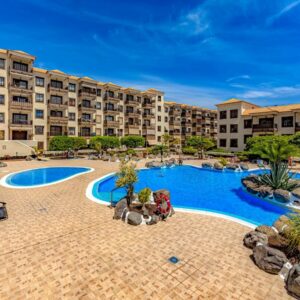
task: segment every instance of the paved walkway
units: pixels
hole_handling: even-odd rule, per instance
[[[90,166],[96,169],[94,172],[80,176],[65,182],[43,188],[29,189],[11,189],[0,187],[1,200],[7,202],[9,219],[0,223],[0,300],[35,299],[249,299],[289,299],[284,288],[283,281],[277,276],[270,275],[258,269],[249,258],[251,251],[242,246],[243,235],[250,229],[231,221],[213,217],[194,214],[177,213],[166,222],[161,222],[157,225],[134,227],[112,219],[113,211],[106,207],[86,199],[85,192],[88,183],[94,179],[117,169],[119,164],[97,161],[80,160],[68,161],[56,161],[44,162],[8,162],[8,167],[0,169],[0,177],[5,176],[4,170],[14,171],[43,166]],[[166,261],[173,254],[181,259],[180,263],[173,265]]]

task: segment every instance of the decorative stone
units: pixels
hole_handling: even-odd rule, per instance
[[[202,163],[202,167],[205,168],[212,168],[213,167],[212,163],[206,162],[207,163]]]
[[[258,242],[263,244],[267,244],[268,242],[268,238],[266,234],[256,231],[250,231],[252,232],[247,233],[244,238],[243,241],[245,246],[251,249],[253,249],[256,245]]]
[[[214,165],[214,169],[219,170],[223,170],[223,165],[221,163],[217,162],[215,162]]]
[[[249,165],[245,163],[241,163],[240,165],[241,169],[245,171],[248,170],[249,170]]]
[[[227,164],[226,167],[227,169],[231,170],[235,170],[239,169],[239,165],[234,163],[229,163],[231,164]]]
[[[116,205],[114,213],[113,219],[117,219],[115,220],[121,219],[125,209],[127,209],[127,201],[125,197],[124,199],[120,200]]]
[[[151,216],[149,221],[146,220],[146,224],[148,225],[152,225],[157,224],[160,220],[159,216],[155,215],[153,215]]]
[[[260,186],[256,189],[259,195],[260,196],[264,198],[264,197],[268,197],[272,195],[273,191],[271,187],[267,186]]]
[[[258,193],[257,188],[259,187],[258,184],[254,183],[252,180],[244,179],[242,181],[243,186],[245,187],[247,191],[253,194],[257,194]]]
[[[130,211],[127,216],[127,220],[128,224],[136,226],[141,224],[143,219],[142,220],[142,216],[141,214],[134,211]]]
[[[274,198],[279,201],[284,202],[289,202],[290,200],[290,195],[289,191],[281,189],[276,189],[273,193]]]
[[[274,274],[278,274],[282,268],[283,266],[288,260],[284,253],[279,250],[272,248],[262,244],[258,244],[254,249],[253,251],[253,255],[254,261],[259,268],[269,273]]]
[[[265,225],[261,225],[257,227],[256,226],[255,231],[256,231],[260,232],[266,235],[268,236],[266,237],[272,236],[277,234],[276,230],[273,227]]]
[[[296,265],[294,265],[290,270],[286,279],[286,288],[288,292],[295,296],[300,297],[300,265],[298,264]]]
[[[283,215],[281,216],[274,222],[273,227],[275,227],[277,229],[278,233],[285,235],[283,234],[288,230],[289,224],[289,218],[287,216]]]
[[[300,187],[299,187],[295,189],[291,192],[293,196],[297,198],[298,199],[300,199]]]
[[[289,245],[289,241],[284,237],[282,235],[276,234],[275,235],[269,236],[268,239],[268,244],[269,246],[283,251],[287,249]]]

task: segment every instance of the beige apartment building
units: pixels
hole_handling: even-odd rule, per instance
[[[122,136],[127,135],[141,135],[146,138],[147,144],[153,145],[160,141],[165,129],[164,93],[154,89],[149,89],[145,91],[141,91],[131,88],[125,88],[116,84],[99,82],[88,77],[81,78],[67,74],[58,70],[46,70],[34,67],[35,57],[22,51],[0,49],[0,141],[19,141],[30,146],[34,141],[40,149],[47,149],[50,138],[57,135],[80,136],[88,139],[93,136],[100,135]]]
[[[252,136],[271,135],[291,135],[300,131],[300,104],[293,104],[281,106],[273,106],[261,107],[255,104],[245,101],[237,99],[231,99],[217,105],[218,111],[218,133],[217,137],[218,143],[218,147],[231,151],[243,151],[245,147],[247,139]]]
[[[185,145],[188,138],[192,136],[203,136],[211,138],[216,139],[217,133],[217,111],[199,107],[197,106],[192,106],[184,104],[180,104],[175,102],[165,102],[165,111],[168,116],[169,134],[175,138],[181,141],[181,144]]]

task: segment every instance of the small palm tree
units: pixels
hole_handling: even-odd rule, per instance
[[[97,152],[98,158],[102,153],[102,146],[101,142],[97,141],[99,142],[97,142],[94,144],[93,145],[94,150]]]
[[[187,142],[187,145],[197,149],[198,151],[198,155],[200,159],[203,159],[204,155],[204,151],[209,149],[213,147],[214,146],[214,142],[210,139],[205,137],[199,136],[193,136],[189,138]]]

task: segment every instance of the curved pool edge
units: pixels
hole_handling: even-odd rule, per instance
[[[82,172],[72,175],[63,179],[59,180],[49,183],[42,184],[30,186],[22,186],[12,185],[8,183],[7,184],[7,179],[11,176],[17,174],[28,171],[32,171],[34,170],[51,168],[62,167],[60,166],[50,166],[46,167],[43,167],[28,169],[10,173],[4,176],[0,179],[0,185],[7,188],[16,189],[29,189],[43,187],[54,185],[63,182],[85,174],[91,173],[91,172],[95,171],[95,169],[90,167],[70,166],[63,166],[63,168],[85,168],[89,170]]]
[[[230,215],[215,212],[207,210],[194,209],[188,208],[181,208],[174,206],[175,213],[176,212],[191,213],[215,217],[231,221],[247,227],[253,229],[257,227],[258,225],[254,223],[248,222],[242,219],[237,218]],[[115,176],[116,172],[112,172],[110,173],[105,175],[99,178],[97,178],[88,184],[86,191],[86,197],[90,200],[97,203],[107,206],[109,206],[111,202],[105,201],[95,197],[93,194],[93,189],[95,184],[99,182],[101,182],[105,180],[111,176]],[[191,165],[187,165],[197,168],[205,169],[198,166]],[[143,169],[148,169],[146,168],[141,168],[138,170]],[[247,172],[252,171],[254,170],[250,170],[248,171],[244,171]]]

